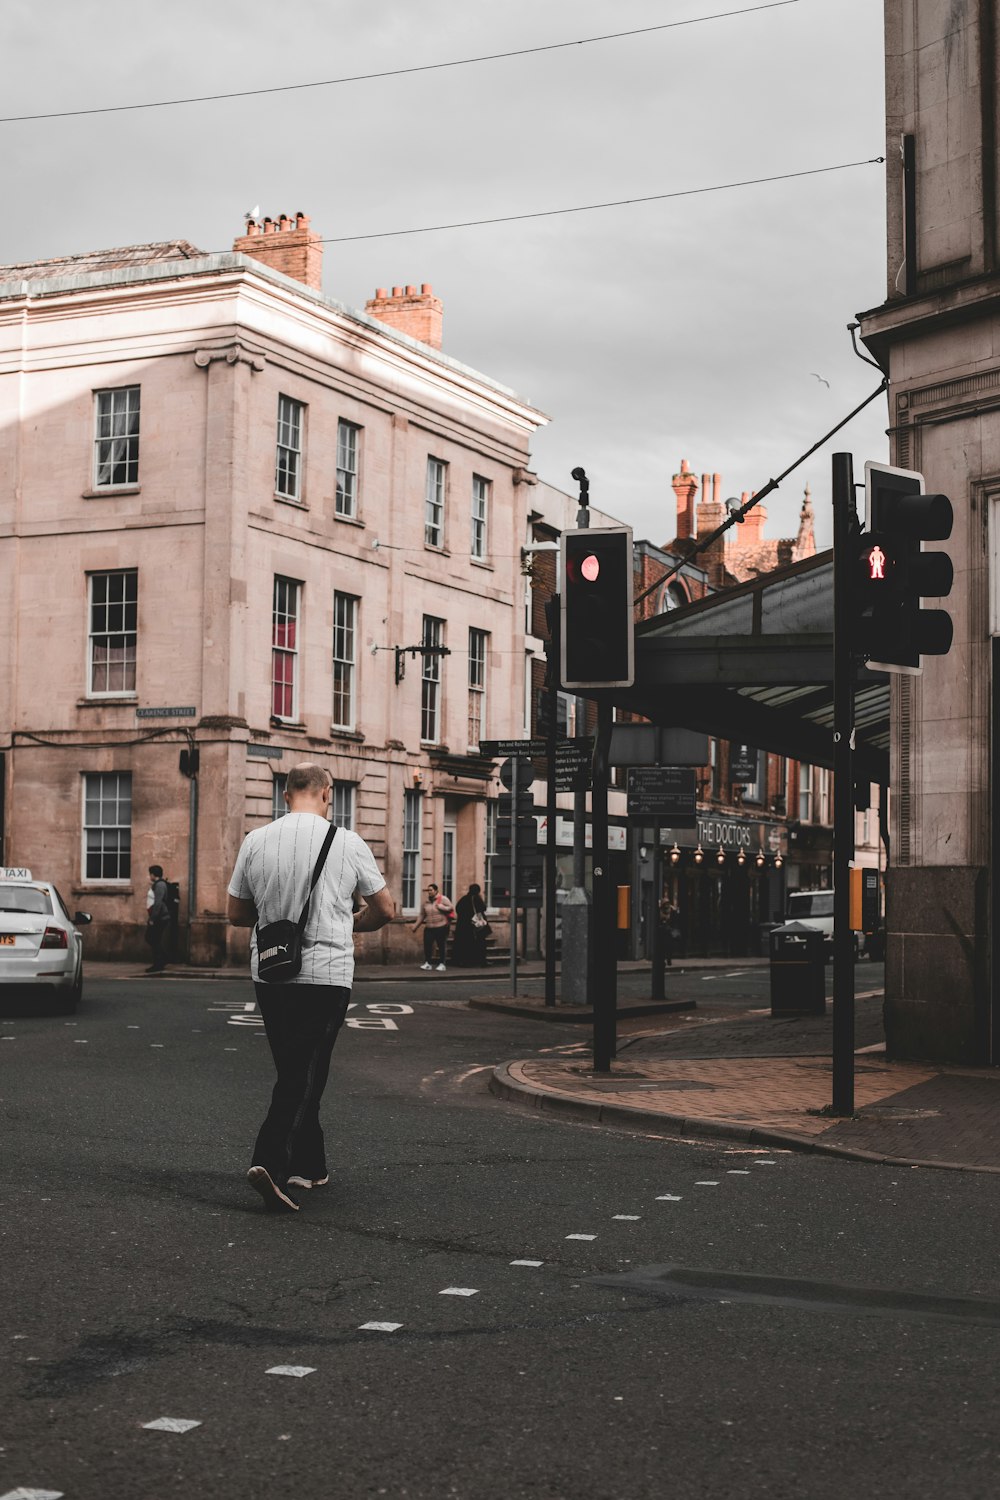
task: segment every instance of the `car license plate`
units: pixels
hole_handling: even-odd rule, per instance
[[[16,936],[12,934],[0,934],[0,946],[14,946],[16,943]]]

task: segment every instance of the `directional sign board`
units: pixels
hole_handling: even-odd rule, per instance
[[[481,740],[479,744],[480,753],[486,757],[495,758],[514,756],[532,758],[544,756],[546,752],[546,740],[541,738],[518,740]]]
[[[555,741],[555,787],[559,791],[587,790],[591,784],[593,737],[578,737]]]
[[[632,767],[627,771],[627,815],[631,818],[660,818],[676,828],[696,827],[696,773],[692,767]]]

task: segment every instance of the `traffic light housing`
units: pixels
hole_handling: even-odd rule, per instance
[[[563,532],[560,541],[561,575],[560,685],[565,689],[632,686],[634,678],[633,575],[633,541],[631,528],[598,528]]]
[[[945,598],[951,591],[954,572],[951,559],[946,552],[922,550],[924,541],[947,541],[952,531],[953,509],[947,496],[924,493],[922,474],[869,461],[866,465],[866,531],[859,535],[852,582],[854,647],[876,669],[914,674],[920,671],[921,656],[948,654],[953,636],[952,618],[945,610],[921,608],[921,600],[926,597]]]

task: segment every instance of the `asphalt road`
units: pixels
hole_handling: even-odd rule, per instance
[[[494,1063],[586,1041],[587,1032],[467,1009],[453,986],[363,985],[337,1049],[325,1113],[335,1177],[293,1217],[267,1217],[244,1181],[249,1146],[270,1092],[270,1062],[246,983],[92,983],[79,1017],[0,1020],[0,1115],[3,1121],[2,1258],[0,1496],[22,1489],[86,1500],[408,1497],[694,1497],[993,1496],[1000,1449],[992,1388],[1000,1334],[1000,1179],[969,1174],[892,1169],[544,1119],[491,1098],[485,1084]],[[184,1433],[145,1428],[161,1417],[199,1423]],[[308,1367],[306,1376],[268,1374],[276,1366]]]

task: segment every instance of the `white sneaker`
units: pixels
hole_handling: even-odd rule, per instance
[[[431,970],[433,966],[429,962],[425,962],[420,965],[420,969],[427,971]]]
[[[443,963],[439,963],[437,966],[437,972],[446,972],[446,965]]]

